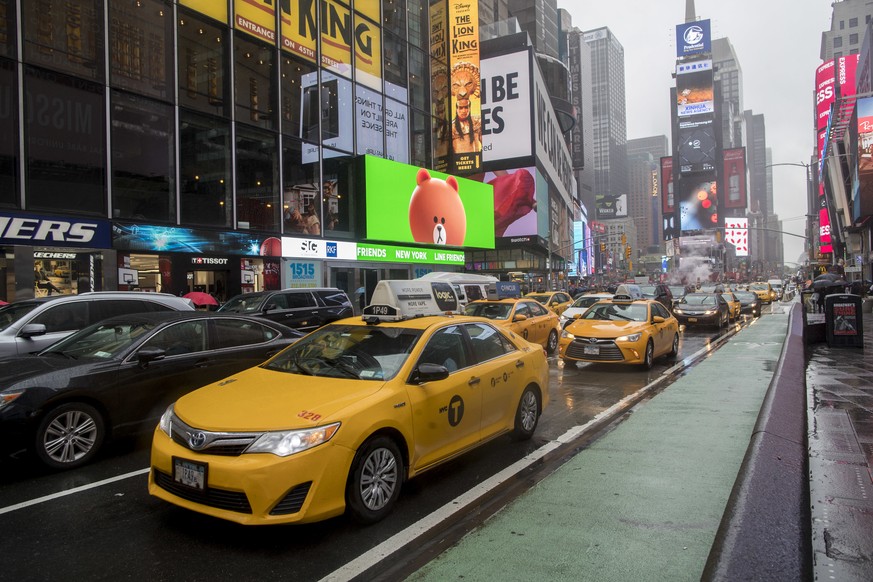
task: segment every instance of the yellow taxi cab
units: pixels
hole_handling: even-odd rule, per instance
[[[678,354],[679,334],[679,325],[675,317],[658,301],[643,299],[635,299],[623,286],[619,286],[613,298],[596,303],[564,328],[559,344],[559,355],[565,364],[574,364],[578,361],[585,362],[638,364],[650,369],[656,358],[662,355],[674,357]]]
[[[749,283],[748,290],[756,294],[762,302],[762,303],[769,304],[775,299],[775,292],[768,282],[757,282]]]
[[[510,282],[488,285],[489,299],[473,301],[465,307],[465,315],[487,318],[521,336],[528,341],[542,345],[550,355],[556,352],[561,331],[558,314],[547,309],[534,299],[520,296],[520,287],[518,283]]]
[[[519,440],[530,439],[548,402],[549,373],[543,348],[486,319],[444,313],[458,311],[458,299],[448,283],[380,280],[363,316],[343,319],[318,329],[264,363],[183,396],[165,411],[153,436],[148,493],[183,508],[242,524],[307,523],[345,514],[362,523],[373,523],[385,517],[396,503],[404,481],[506,433]]]
[[[729,309],[729,320],[735,320],[739,318],[742,307],[741,303],[734,294],[732,291],[726,291],[721,293],[722,298],[726,301]]]
[[[533,299],[537,301],[560,316],[564,310],[568,308],[573,301],[572,297],[568,293],[557,291],[559,292],[534,292],[528,293],[525,297]]]

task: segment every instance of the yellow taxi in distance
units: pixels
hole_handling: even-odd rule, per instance
[[[524,296],[533,299],[559,315],[574,301],[568,293],[562,292],[531,292]]]
[[[742,307],[741,303],[734,294],[732,291],[726,291],[720,294],[726,302],[729,309],[729,320],[734,320],[739,319]]]
[[[508,292],[500,293],[499,298],[473,301],[465,307],[465,314],[469,316],[483,317],[489,319],[502,326],[511,330],[530,342],[542,345],[550,355],[556,353],[559,337],[561,332],[558,315],[547,309],[534,299],[519,297],[512,292],[512,286],[518,287],[518,283],[502,283],[502,290],[509,288]],[[492,297],[496,294],[491,292]]]
[[[635,300],[620,286],[611,300],[604,300],[595,304],[564,328],[559,345],[559,354],[565,365],[579,361],[584,362],[638,364],[650,369],[656,358],[662,355],[674,357],[678,354],[679,334],[679,323],[661,303],[653,300],[639,299]]]
[[[530,439],[549,400],[547,359],[542,348],[485,319],[456,315],[431,315],[458,309],[457,297],[449,283],[380,280],[362,317],[343,319],[316,330],[265,363],[189,393],[167,409],[155,431],[151,454],[149,494],[184,508],[242,524],[310,523],[346,513],[360,523],[373,523],[385,517],[395,505],[404,481],[497,437],[508,434],[517,440]]]
[[[748,290],[756,294],[763,303],[770,304],[775,298],[775,293],[768,282],[754,282],[748,285]]]

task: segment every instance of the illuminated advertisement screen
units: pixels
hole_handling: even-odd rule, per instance
[[[680,121],[678,132],[679,137],[678,152],[680,173],[685,174],[697,172],[715,170],[716,164],[716,151],[717,147],[715,135],[715,128],[712,116],[704,115]]]
[[[717,182],[711,177],[704,178],[683,178],[680,182],[680,200],[679,204],[680,228],[682,233],[711,229],[718,226]]]
[[[861,196],[865,198],[864,193],[869,193],[873,186],[873,96],[857,100],[856,105],[858,120],[858,173]]]
[[[683,117],[714,112],[713,70],[709,69],[689,72],[685,74],[677,74],[677,113],[679,117]]]
[[[697,54],[707,53],[711,52],[711,31],[710,20],[706,19],[687,23],[680,24],[676,26],[676,37],[677,57],[685,57]]]
[[[546,208],[547,193],[538,192],[535,167],[505,170],[485,173],[483,181],[493,187],[494,205],[494,234],[498,237],[538,236],[538,199],[543,199],[541,208]]]
[[[725,242],[729,243],[735,247],[737,257],[744,257],[749,255],[748,218],[725,218]]]
[[[673,175],[673,157],[660,157],[661,178],[662,210],[664,214],[675,212],[674,180]]]
[[[817,130],[821,131],[827,126],[830,107],[836,98],[837,84],[842,97],[855,95],[856,72],[859,55],[855,54],[841,57],[825,62],[816,69],[815,77]]]
[[[468,1],[449,2],[448,26],[451,106],[452,119],[451,123],[452,155],[453,171],[457,173],[473,173],[479,170],[481,165],[482,133],[480,81],[480,67],[478,23],[478,2]]]
[[[483,162],[489,162],[531,156],[533,151],[532,124],[530,120],[531,89],[530,60],[530,52],[526,49],[522,51],[482,60],[482,122]]]
[[[366,225],[367,239],[385,241],[493,249],[495,244],[494,197],[492,185],[461,178],[371,156],[364,156],[366,202]]]
[[[745,208],[747,203],[746,184],[745,148],[738,148],[723,150],[723,171],[725,188],[726,190],[723,202],[725,208]]]

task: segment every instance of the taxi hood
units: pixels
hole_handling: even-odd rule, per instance
[[[567,326],[566,331],[571,334],[588,337],[607,338],[612,338],[624,335],[632,334],[645,329],[650,324],[647,322],[624,321],[584,320],[577,320]]]
[[[185,423],[204,430],[234,432],[252,432],[314,427],[335,420],[340,411],[379,391],[384,385],[384,381],[367,381],[298,375],[255,367],[189,393],[175,403],[175,414]]]

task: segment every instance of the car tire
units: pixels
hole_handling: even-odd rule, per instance
[[[34,438],[34,451],[38,459],[45,465],[56,470],[72,469],[90,462],[99,450],[105,437],[105,422],[99,411],[89,404],[74,402],[61,405],[47,412],[38,425]]]
[[[555,330],[551,330],[548,337],[546,349],[548,355],[553,355],[556,351],[558,347],[558,335]]]
[[[668,355],[671,358],[675,358],[678,356],[679,348],[678,349],[679,341],[679,335],[677,332],[674,336],[671,350]]]
[[[404,475],[403,458],[395,441],[386,437],[376,437],[365,442],[358,450],[353,461],[346,488],[346,502],[349,513],[356,522],[367,525],[378,522],[389,514],[399,497]]]
[[[528,440],[532,437],[536,429],[541,412],[540,398],[534,387],[528,386],[524,391],[520,399],[515,416],[515,425],[512,435],[513,440],[519,441]]]
[[[647,343],[645,350],[644,359],[642,366],[648,370],[652,368],[654,364],[654,347],[653,343],[650,339]]]

